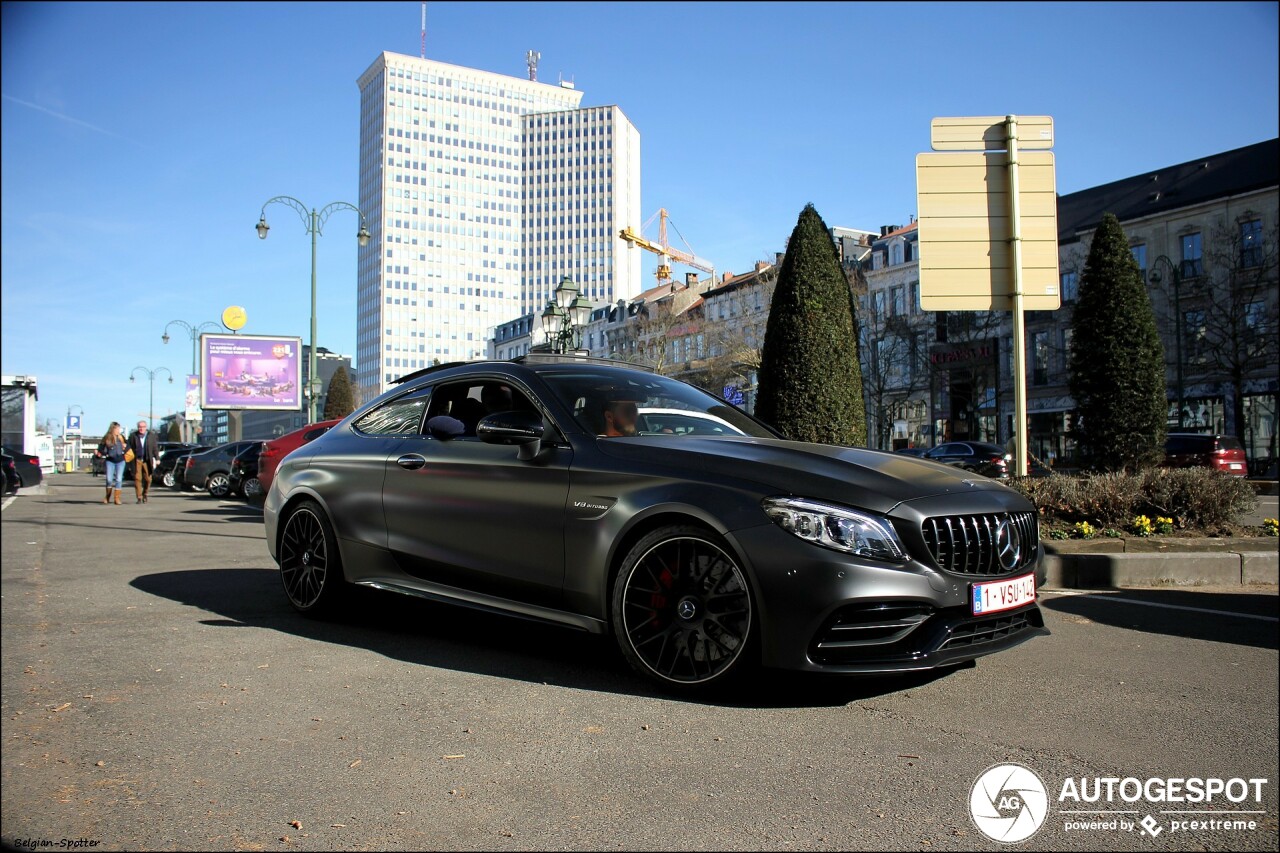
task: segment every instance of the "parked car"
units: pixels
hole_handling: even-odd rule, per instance
[[[229,485],[228,494],[243,497],[249,501],[262,496],[262,486],[258,475],[260,456],[265,442],[258,441],[242,450],[231,461],[229,473]]]
[[[906,447],[893,451],[896,453],[918,457],[923,457],[928,452],[930,448],[922,447]]]
[[[0,450],[0,467],[3,471],[3,486],[5,495],[15,494],[21,486],[21,482],[16,470],[15,462],[14,458],[5,450]]]
[[[942,444],[929,450],[923,454],[923,458],[959,467],[965,470],[994,478],[1008,477],[1012,465],[1012,456],[1001,446],[984,442],[955,441]]]
[[[43,475],[39,456],[21,451],[9,446],[2,446],[2,450],[13,459],[15,474],[18,478],[20,488],[26,488],[38,485],[43,481]]]
[[[883,673],[948,666],[1007,648],[1046,632],[1035,594],[1043,575],[1035,507],[1012,489],[938,463],[885,452],[790,441],[726,402],[675,379],[601,360],[541,355],[500,362],[442,365],[416,372],[281,462],[264,504],[265,538],[289,603],[303,614],[340,614],[350,601],[344,590],[353,584],[516,615],[614,637],[630,666],[662,687],[679,692],[714,688],[764,665],[808,672]],[[731,427],[722,435],[639,434],[626,420],[660,407]],[[509,409],[483,415],[470,436],[460,415],[470,402],[491,399],[493,385],[507,393]],[[624,427],[621,437],[602,436],[601,421]]]
[[[184,464],[183,487],[207,491],[211,496],[220,498],[228,495],[230,488],[229,476],[231,461],[238,453],[253,444],[261,444],[260,440],[241,440],[220,445],[205,451],[188,455]]]
[[[190,450],[179,451],[172,456],[172,464],[171,468],[173,483],[171,487],[181,491],[193,490],[194,486],[188,486],[185,479],[187,459],[191,456],[205,452],[212,448],[205,446],[199,446]]]
[[[266,443],[258,460],[258,477],[264,494],[269,489],[279,463],[282,459],[295,449],[317,438],[338,423],[340,419],[333,419],[308,425]]]
[[[152,481],[171,488],[175,486],[175,464],[179,458],[201,449],[201,445],[175,442],[161,442],[159,462],[152,474]]]
[[[1164,466],[1173,468],[1208,467],[1235,476],[1247,476],[1247,461],[1244,449],[1238,438],[1229,435],[1186,433],[1169,433],[1166,438]]]

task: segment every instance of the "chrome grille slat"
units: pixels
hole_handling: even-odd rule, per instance
[[[938,517],[927,518],[922,524],[921,531],[931,556],[938,567],[946,571],[967,576],[995,576],[1009,574],[1022,570],[1033,561],[1038,547],[1038,520],[1034,512],[1020,512]],[[999,563],[999,551],[997,537],[998,525],[1006,519],[1017,532],[1022,544],[1022,554],[1017,565],[1010,569],[1004,569]]]

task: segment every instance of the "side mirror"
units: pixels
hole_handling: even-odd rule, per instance
[[[545,427],[541,413],[526,411],[508,411],[485,416],[477,425],[476,434],[485,443],[505,445],[518,445],[520,449],[517,457],[523,461],[528,461],[537,457],[545,432]]]

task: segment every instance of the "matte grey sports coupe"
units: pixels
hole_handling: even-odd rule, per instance
[[[725,402],[680,381],[602,360],[532,355],[513,361],[441,365],[417,372],[282,461],[265,501],[266,538],[290,603],[305,614],[340,611],[348,583],[547,621],[594,633],[611,633],[631,666],[667,689],[689,691],[719,686],[757,665],[836,674],[898,672],[958,664],[1046,633],[1036,599],[1042,576],[1036,514],[1025,498],[997,482],[940,464],[892,453],[791,441]]]

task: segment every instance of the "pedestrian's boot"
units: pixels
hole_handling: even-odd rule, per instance
[[[121,489],[114,489],[114,505],[121,505]]]
[[[111,502],[113,491],[113,489],[109,484],[106,488],[105,496],[102,502],[105,505]]]

